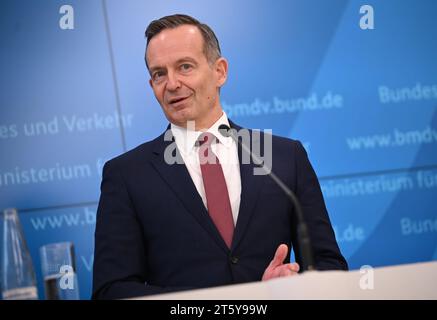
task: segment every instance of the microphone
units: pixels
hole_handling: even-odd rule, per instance
[[[315,268],[313,254],[307,226],[305,222],[301,206],[294,192],[286,186],[284,182],[275,174],[271,170],[267,171],[263,165],[262,168],[267,175],[278,185],[287,196],[294,206],[298,222],[297,230],[298,244],[301,253],[302,267],[302,272],[307,271],[316,270]],[[225,137],[230,137],[240,145],[242,149],[250,155],[256,165],[260,165],[264,162],[248,148],[245,144],[240,141],[236,135],[235,130],[224,124],[220,124],[218,131]]]

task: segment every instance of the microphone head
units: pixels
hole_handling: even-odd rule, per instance
[[[223,135],[221,136],[227,137],[231,136],[230,132],[228,131],[230,131],[230,127],[229,126],[225,124],[221,124],[218,129],[218,131]]]

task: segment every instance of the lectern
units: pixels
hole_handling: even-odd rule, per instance
[[[274,279],[267,281],[225,286],[149,296],[135,298],[142,299],[191,300],[275,300],[330,299],[349,299],[353,300],[364,299],[437,299],[437,262],[419,263],[377,268],[366,267],[355,271],[326,271],[320,272],[316,271],[308,272],[291,277]]]

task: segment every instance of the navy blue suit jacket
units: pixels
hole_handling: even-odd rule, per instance
[[[267,175],[253,175],[254,164],[241,164],[243,150],[239,149],[240,169],[242,189],[240,207],[231,249],[227,247],[211,219],[184,164],[168,165],[164,160],[164,150],[172,141],[164,141],[163,135],[107,162],[104,166],[100,200],[97,214],[93,279],[93,299],[122,298],[181,290],[215,286],[261,280],[263,273],[273,257],[278,246],[282,243],[294,248],[298,264],[300,255],[297,245],[296,219],[293,207],[289,200]],[[296,194],[300,201],[309,230],[314,252],[316,268],[320,270],[337,269],[347,270],[347,264],[337,245],[316,175],[300,142],[285,138],[272,136],[273,170]],[[232,128],[240,128],[231,123]]]

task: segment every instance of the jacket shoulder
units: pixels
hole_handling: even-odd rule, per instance
[[[107,161],[108,166],[110,164],[119,167],[134,166],[141,163],[142,164],[150,159],[153,155],[158,146],[164,142],[164,133],[156,138],[150,141],[144,143],[132,149]]]

